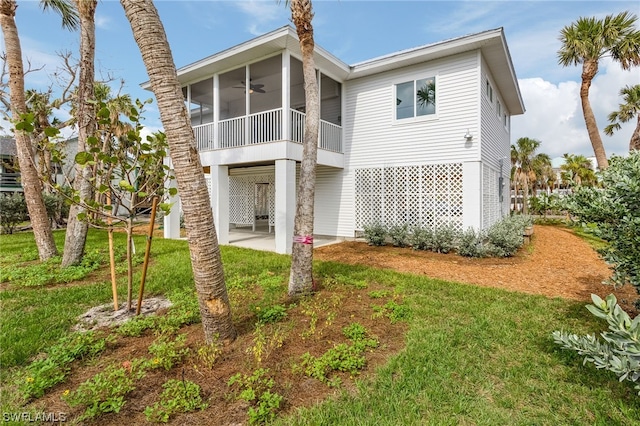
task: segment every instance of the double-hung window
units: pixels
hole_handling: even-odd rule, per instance
[[[435,114],[436,110],[436,80],[434,76],[426,78],[400,83],[395,85],[396,104],[396,120],[406,119]]]

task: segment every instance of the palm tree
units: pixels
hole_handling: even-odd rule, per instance
[[[535,154],[541,143],[541,142],[535,139],[524,137],[518,139],[515,145],[511,145],[511,157],[513,168],[512,173],[514,182],[520,182],[523,189],[523,213],[528,214],[528,202],[529,192],[532,185],[536,178],[535,170],[536,164],[543,164],[550,161],[548,155],[540,153],[541,154]],[[518,194],[516,190],[516,200]]]
[[[633,86],[626,86],[620,90],[620,95],[623,96],[624,103],[619,105],[619,110],[611,113],[608,117],[608,120],[612,123],[604,129],[606,134],[610,136],[617,130],[621,128],[620,123],[624,123],[630,121],[635,117],[637,118],[637,125],[631,137],[629,147],[629,151],[636,150],[640,150],[640,85],[635,85]]]
[[[543,153],[538,153],[532,160],[531,170],[529,175],[532,186],[533,195],[537,197],[537,189],[548,189],[549,181],[553,175],[550,155]]]
[[[169,146],[170,154],[178,187],[183,203],[183,211],[192,267],[206,341],[213,342],[217,337],[227,344],[236,338],[236,332],[231,320],[231,309],[225,283],[220,252],[206,183],[187,109],[184,100],[170,48],[162,23],[152,0],[120,0],[121,4],[130,23],[134,37],[138,45],[149,76],[150,84],[158,103],[158,107]]]
[[[594,115],[588,99],[591,83],[598,71],[599,60],[607,55],[621,64],[622,68],[626,70],[633,66],[640,64],[640,31],[635,28],[637,17],[629,12],[623,12],[616,15],[608,15],[603,20],[581,17],[574,23],[562,29],[560,39],[562,46],[558,52],[559,63],[563,66],[582,64],[582,69],[580,94],[584,118],[590,139],[597,161],[599,169],[604,170],[608,165],[606,154],[598,129]]]
[[[290,5],[292,20],[296,28],[302,55],[304,83],[306,104],[305,108],[306,112],[303,154],[300,170],[300,181],[298,187],[296,210],[294,222],[294,240],[292,248],[292,261],[288,289],[289,295],[294,296],[310,293],[314,289],[312,269],[313,253],[314,206],[319,120],[319,98],[315,64],[313,55],[315,46],[314,42],[312,22],[313,15],[311,0],[291,0]]]
[[[592,186],[596,184],[597,178],[593,169],[591,161],[583,155],[571,154],[565,153],[563,157],[565,161],[561,166],[561,176],[564,181],[568,182],[568,186],[572,189],[577,186]]]
[[[57,255],[57,251],[42,194],[42,185],[34,161],[34,154],[30,136],[25,127],[15,130],[17,154],[20,167],[23,189],[36,244],[40,259],[45,260]],[[15,14],[17,7],[15,0],[0,0],[0,23],[4,36],[6,59],[9,71],[9,81],[12,119],[18,121],[22,115],[27,113],[24,84],[24,68],[22,58],[21,45],[15,20]],[[66,14],[68,3],[62,0],[40,2],[44,8],[51,8],[59,13],[64,17],[63,24],[73,26],[73,13]]]
[[[77,110],[78,139],[77,146],[78,153],[87,150],[87,138],[94,136],[96,125],[94,97],[94,84],[95,74],[94,70],[95,50],[95,12],[97,5],[97,0],[73,0],[79,13],[80,25],[80,70],[76,100]],[[83,257],[88,227],[88,223],[78,219],[78,215],[83,214],[86,210],[78,204],[73,204],[70,209],[66,233],[62,263],[63,267],[79,263]],[[76,165],[75,170],[74,188],[79,191],[80,199],[89,199],[92,194],[90,179],[92,175],[92,168]]]

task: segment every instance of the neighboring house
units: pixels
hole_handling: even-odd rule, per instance
[[[18,163],[15,139],[9,136],[0,136],[0,192],[6,193],[11,192],[23,192]],[[74,173],[73,166],[73,161],[77,152],[77,138],[70,139],[58,142],[61,146],[61,152],[65,158],[65,162],[63,166],[55,163],[51,165],[52,173],[55,182],[63,186],[68,185],[73,178]],[[36,164],[38,164],[38,157],[36,156]]]
[[[316,234],[354,238],[370,223],[422,225],[434,227],[450,224],[459,229],[488,227],[509,212],[509,191],[510,116],[524,114],[523,102],[502,28],[401,51],[349,66],[316,44],[315,63],[318,70],[321,118],[318,152],[314,227]],[[297,173],[302,154],[305,108],[301,55],[295,29],[287,26],[203,59],[177,70],[188,105],[202,163],[207,174],[219,243],[228,243],[230,226],[253,226],[258,218],[265,218],[275,230],[276,252],[291,252]],[[165,219],[165,238],[179,237],[179,208]]]
[[[20,180],[20,174],[17,165],[17,154],[15,141],[12,137],[6,136],[0,136],[0,193],[5,193],[24,192]]]

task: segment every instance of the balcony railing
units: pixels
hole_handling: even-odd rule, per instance
[[[0,187],[3,191],[10,190],[15,190],[17,191],[22,189],[20,178],[21,174],[19,173],[0,173]]]
[[[215,127],[213,122],[193,127],[198,149],[203,152],[216,149],[241,147],[251,145],[284,140],[282,109],[280,108],[244,116],[218,121],[218,132],[217,145],[214,140]],[[319,148],[340,153],[342,152],[342,127],[320,119],[320,125],[318,143]],[[301,144],[304,139],[305,114],[295,110],[290,110],[290,140]]]

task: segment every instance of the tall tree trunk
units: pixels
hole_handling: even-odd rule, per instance
[[[79,13],[81,34],[80,43],[80,69],[77,104],[78,140],[78,152],[86,151],[87,138],[94,136],[96,127],[95,107],[93,102],[94,98],[94,84],[95,74],[94,70],[95,48],[95,12],[97,5],[97,0],[74,0]],[[79,263],[83,257],[88,229],[88,222],[78,219],[78,214],[84,213],[85,209],[77,205],[72,205],[70,209],[65,241],[62,263],[63,267]],[[74,185],[82,200],[89,200],[92,196],[90,179],[92,174],[91,167],[76,165]]]
[[[197,292],[206,342],[211,342],[217,337],[227,344],[236,338],[236,332],[231,320],[231,309],[225,284],[222,264],[208,191],[202,167],[195,143],[195,139],[171,52],[164,29],[156,8],[151,0],[120,0],[131,26],[132,31],[139,48],[148,73],[152,89],[157,99],[159,112],[165,131],[178,188],[181,197],[195,285]]]
[[[23,131],[16,130],[15,134],[17,154],[21,173],[23,190],[40,260],[46,260],[58,254],[42,195],[43,189],[34,160],[34,153],[29,135]],[[5,43],[6,59],[9,70],[9,82],[12,120],[17,120],[27,112],[24,85],[24,73],[20,41],[15,20],[16,2],[12,0],[0,0],[0,24],[2,28]]]
[[[290,4],[292,16],[298,35],[302,56],[304,83],[306,102],[306,112],[303,154],[300,171],[300,179],[297,196],[296,212],[294,222],[294,239],[292,249],[292,260],[288,290],[289,295],[294,296],[309,293],[314,290],[313,277],[313,244],[314,206],[316,171],[319,122],[319,100],[317,79],[313,55],[314,51],[313,29],[311,22],[313,17],[311,0],[291,0]]]
[[[589,91],[592,80],[598,71],[598,65],[597,61],[585,61],[583,64],[582,79],[580,91],[580,95],[584,118],[588,133],[594,152],[600,170],[605,170],[608,166],[608,162],[606,154],[596,121],[594,114],[589,101]]]
[[[630,140],[629,149],[631,151],[636,150],[640,150],[640,113],[637,118],[637,125],[634,131]]]

